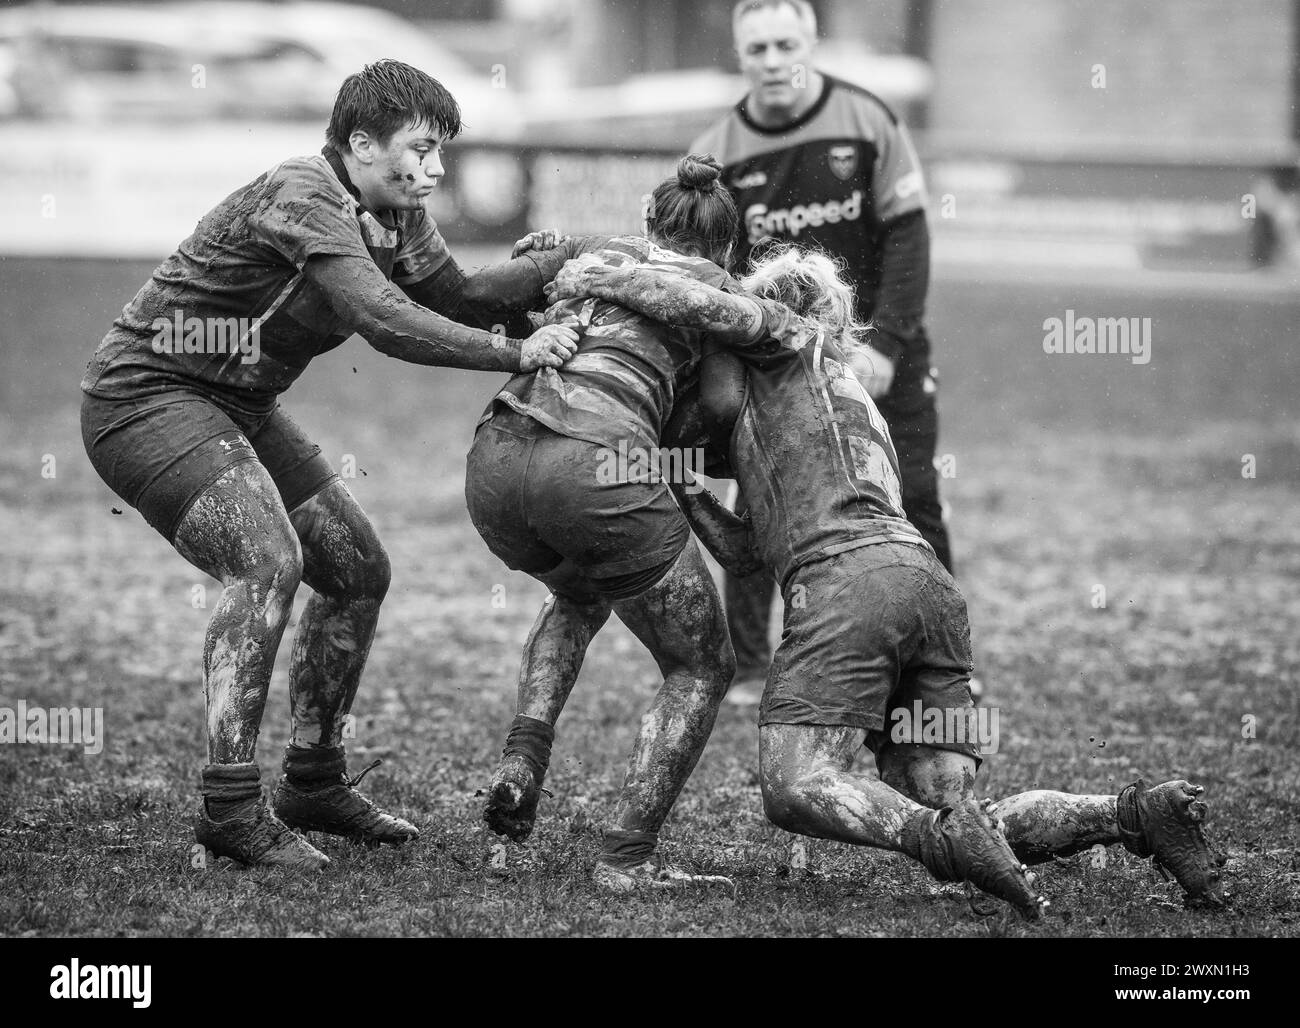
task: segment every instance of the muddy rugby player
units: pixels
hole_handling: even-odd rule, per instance
[[[382,354],[415,364],[511,372],[560,365],[577,347],[574,330],[553,323],[533,333],[487,331],[499,318],[488,302],[466,300],[462,274],[423,203],[444,172],[439,151],[461,128],[459,107],[451,94],[429,75],[398,61],[380,61],[347,78],[338,92],[321,154],[288,159],[226,198],[208,213],[124,309],[100,345],[83,379],[82,429],[87,453],[103,480],[196,567],[220,580],[224,588],[209,621],[203,657],[209,763],[202,769],[202,804],[194,822],[197,841],[213,852],[249,864],[321,869],[329,859],[289,828],[338,834],[368,843],[400,843],[418,836],[415,826],[374,806],[348,777],[341,729],[353,702],[390,577],[389,561],[367,517],[320,452],[277,402],[312,360],[357,332]],[[290,671],[292,735],[270,811],[260,793],[256,745],[275,657],[300,580],[313,589],[294,638]],[[242,329],[237,340],[222,332],[232,321]],[[169,338],[180,324],[185,338]]]
[[[775,569],[785,602],[784,632],[760,703],[760,777],[765,809],[771,822],[791,832],[907,853],[942,880],[966,880],[1037,917],[1047,901],[1035,892],[1025,865],[1116,843],[1172,872],[1190,897],[1214,904],[1223,899],[1217,862],[1200,831],[1207,812],[1200,788],[1175,780],[1149,789],[1141,779],[1115,795],[1077,795],[1037,789],[994,803],[973,798],[979,753],[972,735],[932,740],[885,731],[899,708],[974,714],[968,685],[972,667],[966,603],[951,576],[902,509],[896,456],[885,420],[853,370],[861,355],[851,289],[826,255],[778,244],[756,258],[741,283],[751,296],[723,292],[704,282],[648,265],[617,267],[586,257],[570,262],[556,278],[556,296],[614,302],[662,322],[702,330],[711,341],[745,342],[746,348],[706,352],[701,375],[702,418],[749,499],[749,515],[740,519],[709,495],[674,481],[673,490],[695,529],[725,567],[743,575],[762,563]],[[880,778],[852,768],[863,744],[874,754]]]
[[[929,241],[922,170],[905,125],[888,106],[868,91],[815,70],[816,17],[807,0],[741,0],[732,11],[733,43],[749,91],[721,121],[691,144],[694,151],[714,153],[724,166],[724,182],[735,196],[745,225],[735,254],[737,275],[747,272],[754,248],[767,238],[815,246],[845,261],[855,292],[855,317],[873,321],[877,330],[863,350],[873,358],[862,382],[892,429],[898,456],[903,509],[949,571],[953,568],[934,461],[938,432],[936,376],[923,321],[929,274]],[[727,700],[733,703],[757,703],[772,654],[767,635],[774,587],[770,568],[742,580],[728,575],[725,587],[727,618],[739,670]]]
[[[579,351],[564,367],[516,377],[489,403],[468,458],[466,494],[470,516],[491,550],[513,569],[525,571],[552,590],[524,646],[516,715],[490,789],[484,817],[496,832],[522,842],[531,831],[554,740],[554,729],[593,637],[614,612],[653,654],[664,680],[641,723],[623,788],[593,874],[598,886],[620,892],[692,881],[726,881],[664,865],[657,847],[659,831],[704,748],[734,669],[720,599],[688,526],[660,475],[604,475],[610,454],[659,455],[661,436],[675,406],[696,378],[703,345],[700,332],[663,325],[610,302],[578,301],[551,306],[547,318],[580,317]],[[739,288],[722,269],[736,237],[735,202],[718,181],[721,169],[711,158],[691,155],[680,161],[676,175],[654,189],[646,217],[646,237],[580,237],[548,252],[531,252],[483,278],[500,302],[534,305],[569,257],[582,252],[601,264],[662,268],[725,288]]]

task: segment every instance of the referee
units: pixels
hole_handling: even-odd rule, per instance
[[[722,121],[694,142],[689,152],[713,154],[724,166],[723,180],[735,197],[744,223],[736,258],[738,274],[745,272],[754,246],[768,237],[821,248],[842,261],[856,290],[859,319],[875,323],[868,351],[876,370],[863,384],[888,422],[899,459],[903,506],[907,515],[951,572],[952,563],[933,461],[937,439],[936,378],[922,321],[929,274],[929,236],[925,213],[926,195],[920,166],[905,126],[883,102],[867,91],[812,69],[811,60],[816,40],[816,16],[807,0],[741,0],[733,10],[733,41],[750,91]],[[752,577],[726,580],[727,618],[737,660],[737,675],[727,699],[734,703],[757,703],[771,659],[768,625],[774,583],[770,573],[760,572]]]

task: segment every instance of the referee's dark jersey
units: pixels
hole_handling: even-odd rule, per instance
[[[865,321],[873,315],[880,278],[879,232],[886,224],[926,206],[924,182],[917,156],[905,127],[883,101],[865,90],[824,74],[822,92],[812,107],[794,122],[779,128],[763,128],[749,117],[743,99],[725,118],[693,143],[690,153],[710,153],[724,166],[723,181],[735,196],[744,224],[744,238],[736,255],[738,272],[745,273],[753,246],[766,237],[819,247],[844,260],[857,293],[857,316]]]

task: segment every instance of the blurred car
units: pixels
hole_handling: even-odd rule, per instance
[[[341,80],[371,61],[390,56],[425,70],[447,86],[460,102],[467,131],[476,139],[513,139],[524,121],[510,92],[436,43],[417,26],[390,12],[347,4],[316,2],[262,3],[245,0],[202,0],[196,3],[159,4],[147,7],[32,4],[0,11],[0,115],[87,120],[113,120],[222,117],[299,118],[327,116]]]
[[[574,145],[597,143],[635,147],[678,146],[715,124],[746,92],[747,86],[742,75],[704,68],[633,75],[614,85],[538,92],[526,99],[529,140]],[[858,41],[829,39],[819,43],[813,63],[818,69],[877,94],[911,122],[933,89],[933,74],[927,62],[909,55],[875,54]]]

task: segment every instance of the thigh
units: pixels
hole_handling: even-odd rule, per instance
[[[254,459],[232,465],[199,493],[178,524],[173,542],[178,552],[198,568],[226,584],[236,579],[253,577],[263,581],[283,583],[290,592],[297,586],[301,573],[301,552],[294,530],[268,472]]]
[[[705,668],[723,672],[728,681],[735,666],[718,593],[697,546],[688,544],[662,579],[636,597],[612,602],[615,613],[651,652],[663,674],[683,668],[698,669]]]
[[[977,761],[970,755],[925,745],[890,745],[875,755],[882,782],[916,802],[935,809],[954,805],[964,799],[973,798]]]
[[[125,502],[139,510],[149,524],[170,542],[174,542],[177,528],[196,499],[237,463],[257,461],[257,454],[240,425],[219,405],[195,393],[178,390],[125,400],[111,400],[90,396],[83,397],[81,413],[83,441],[89,458],[99,475]]]
[[[782,724],[764,724],[760,729],[760,770],[766,786],[790,785],[809,772],[821,768],[830,768],[846,772],[851,768],[864,740],[863,730],[849,726]]]
[[[258,457],[275,484],[286,510],[292,511],[339,478],[319,448],[279,405],[255,428],[249,438]]]

